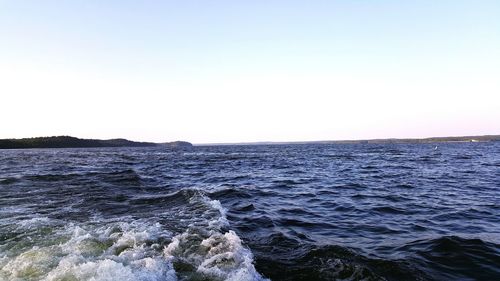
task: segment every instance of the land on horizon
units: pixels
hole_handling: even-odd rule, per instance
[[[14,139],[0,139],[0,149],[16,149],[39,148],[81,148],[104,147],[158,147],[181,148],[191,148],[193,144],[186,141],[179,141],[159,143],[153,142],[141,142],[133,141],[121,138],[104,140],[98,139],[84,139],[68,136],[54,136],[50,137],[41,137]],[[377,139],[355,140],[335,140],[313,141],[268,142],[252,142],[195,144],[199,146],[208,145],[268,145],[291,144],[328,144],[343,143],[347,144],[394,143],[426,143],[449,142],[479,142],[500,141],[500,135],[481,135],[479,136],[458,136],[440,137],[418,138],[395,138]]]
[[[282,144],[325,144],[344,143],[346,144],[351,143],[353,144],[358,143],[362,144],[363,143],[421,143],[448,142],[479,142],[500,141],[500,135],[476,135],[474,136],[455,136],[435,137],[413,138],[388,138],[366,139],[337,140],[329,140],[307,141],[273,141],[251,142],[222,143],[208,143],[203,145],[255,145],[259,144],[263,145]],[[195,144],[197,145],[201,145],[203,144]]]
[[[68,136],[54,136],[50,137],[40,137],[16,139],[0,139],[0,149],[14,149],[37,148],[82,148],[105,147],[158,147],[181,148],[186,148],[193,147],[191,143],[183,141],[178,141],[161,143],[147,142],[137,142],[121,138],[104,140],[96,139],[84,139]]]

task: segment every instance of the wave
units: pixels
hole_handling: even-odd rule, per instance
[[[21,176],[0,177],[0,184],[5,185],[11,185],[22,181],[33,182],[40,184],[47,183],[80,181],[96,181],[114,184],[135,183],[139,183],[144,180],[137,172],[132,169],[125,169],[101,171],[73,172],[72,168],[67,170],[68,171],[56,173],[49,173],[29,174]]]
[[[479,239],[471,239],[454,236],[445,236],[437,238],[414,241],[400,246],[379,247],[376,252],[368,253],[355,249],[333,244],[321,245],[306,242],[305,238],[299,238],[291,233],[275,232],[260,241],[251,241],[252,249],[257,253],[256,266],[259,271],[274,280],[400,280],[497,280],[500,275],[500,270],[496,265],[500,264],[500,245]]]
[[[394,252],[401,252],[408,256],[408,260],[417,268],[428,273],[432,279],[439,280],[463,280],[467,279],[482,280],[497,280],[500,276],[500,268],[494,265],[500,264],[500,245],[482,240],[477,238],[466,238],[455,236],[444,236],[434,239],[420,240],[409,243],[394,250]]]
[[[275,233],[270,235],[266,244],[274,246],[270,248],[261,249],[264,254],[258,257],[256,261],[257,267],[259,271],[267,275],[273,280],[343,280],[345,281],[354,280],[378,281],[387,280],[372,271],[366,264],[366,258],[357,254],[352,250],[336,245],[319,245],[303,244],[300,239],[295,239],[283,233]]]
[[[225,233],[215,232],[211,231],[205,235],[195,231],[190,230],[174,237],[172,241],[164,251],[165,256],[172,261],[177,272],[183,279],[196,280],[202,280],[208,277],[217,280],[265,280],[257,272],[253,264],[253,256],[251,252],[243,246],[239,237],[231,230]]]
[[[152,225],[136,222],[131,223],[113,223],[93,228],[89,226],[77,225],[69,225],[63,228],[50,231],[33,246],[27,249],[16,249],[18,245],[5,249],[9,253],[3,259],[0,272],[6,280],[44,280],[48,281],[57,280],[117,280],[113,278],[124,280],[160,280],[156,277],[165,277],[172,276],[172,265],[158,255],[155,248],[161,246],[156,242],[171,234],[163,230],[159,224]],[[171,277],[163,280],[176,280]]]
[[[167,198],[179,200],[183,197],[185,205],[177,207],[189,224],[182,233],[175,233],[158,219],[135,219],[131,217],[107,218],[97,216],[85,223],[70,223],[59,227],[46,217],[38,218],[27,218],[23,221],[17,221],[16,228],[11,231],[15,237],[31,229],[40,235],[31,237],[37,241],[25,242],[29,237],[19,236],[17,243],[7,243],[0,245],[0,280],[42,280],[46,281],[65,280],[190,280],[194,279],[205,280],[266,280],[255,270],[252,252],[242,242],[236,233],[229,229],[225,210],[217,200],[212,200],[198,189],[185,189],[163,197],[150,198],[150,200],[161,200]],[[192,217],[188,218],[187,213],[191,213]]]

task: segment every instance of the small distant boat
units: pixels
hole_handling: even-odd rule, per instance
[[[436,146],[435,145],[434,150],[437,150],[438,148],[438,146]]]

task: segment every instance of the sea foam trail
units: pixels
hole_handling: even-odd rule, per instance
[[[219,215],[210,220],[206,226],[202,226],[193,224],[183,233],[173,237],[172,242],[164,249],[164,256],[174,264],[180,277],[184,279],[199,279],[208,278],[216,280],[229,280],[233,281],[242,280],[266,280],[256,270],[253,264],[253,256],[250,250],[242,245],[240,239],[233,230],[224,231],[228,226],[228,222],[225,215],[226,211],[221,205],[218,200],[211,200],[206,196],[198,193],[199,199],[205,203],[212,210],[217,210]]]
[[[55,281],[60,280],[91,280],[100,281],[123,280],[138,281],[199,279],[204,280],[266,280],[254,269],[252,252],[244,246],[234,231],[230,230],[225,214],[225,210],[217,200],[212,200],[198,190],[178,191],[183,196],[188,196],[184,212],[188,212],[192,208],[196,208],[201,218],[194,218],[183,233],[174,235],[161,224],[151,220],[122,217],[123,222],[115,221],[107,221],[102,217],[88,223],[70,224],[60,228],[49,228],[53,225],[49,218],[39,219],[29,218],[17,223],[18,232],[29,229],[41,232],[39,236],[34,235],[31,239],[41,239],[34,243],[29,243],[23,248],[21,244],[7,248],[0,246],[0,280],[12,281],[33,280]]]
[[[0,276],[6,280],[93,280],[177,280],[172,264],[157,253],[161,252],[160,245],[155,243],[160,237],[168,233],[161,229],[160,225],[146,225],[138,223],[113,223],[113,225],[87,230],[81,227],[72,225],[67,227],[59,233],[47,237],[46,246],[34,246],[30,249],[17,254],[11,250],[12,257],[7,256],[5,263],[0,271]]]

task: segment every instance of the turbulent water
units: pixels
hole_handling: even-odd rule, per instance
[[[500,143],[445,143],[441,144],[331,145],[214,146],[175,151],[158,148],[121,148],[10,150],[0,151],[0,280],[396,280],[500,280]]]

